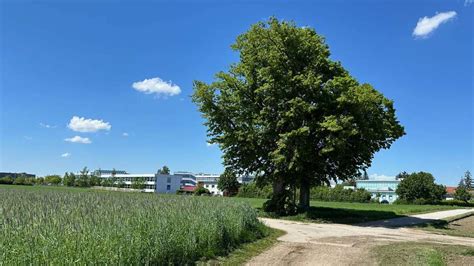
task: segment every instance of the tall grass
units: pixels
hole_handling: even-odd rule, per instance
[[[258,221],[256,212],[247,204],[220,198],[147,195],[142,194],[109,192],[77,192],[46,190],[25,190],[0,188],[0,264],[10,265],[31,264],[176,264],[191,263],[204,257],[209,258],[226,253],[241,243],[255,239],[265,234],[263,225]]]

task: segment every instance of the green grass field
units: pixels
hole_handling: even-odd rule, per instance
[[[245,242],[249,242],[265,235],[267,230],[257,219],[257,212],[249,205],[242,202],[218,198],[147,194],[143,193],[100,192],[86,189],[51,187],[0,186],[0,264],[10,265],[73,264],[191,264],[198,260],[203,260],[227,254]]]
[[[406,205],[366,203],[331,202],[330,202],[311,201],[311,208],[308,213],[285,217],[279,217],[284,219],[328,223],[339,223],[350,224],[385,219],[401,217],[405,215],[452,209],[458,208],[460,207],[441,205]],[[266,199],[246,198],[234,198],[238,201],[248,202],[253,207],[260,210],[265,200]],[[270,216],[262,211],[261,211],[258,213],[262,216]]]

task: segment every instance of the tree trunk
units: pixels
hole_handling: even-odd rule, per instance
[[[284,179],[280,177],[274,180],[272,185],[273,189],[273,194],[277,196],[282,194],[283,193],[284,193],[285,188]]]
[[[308,181],[303,179],[301,183],[300,189],[299,202],[299,208],[304,211],[308,211],[310,207],[310,185]]]
[[[273,193],[271,199],[264,203],[264,210],[267,212],[274,212],[278,214],[285,214],[285,197],[288,195],[285,195],[285,185],[284,178],[280,177],[274,179],[272,186],[273,190]]]

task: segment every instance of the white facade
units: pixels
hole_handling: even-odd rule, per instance
[[[374,199],[378,198],[379,202],[383,202],[392,203],[398,199],[398,195],[396,194],[396,190],[401,180],[356,180],[356,188],[362,188],[366,190],[371,193],[372,198]]]
[[[205,174],[201,173],[195,175],[196,179],[196,182],[202,184],[204,188],[208,189],[211,194],[214,195],[223,195],[222,191],[218,189],[218,179],[220,175],[216,174]]]
[[[141,178],[145,180],[145,187],[144,192],[155,192],[156,188],[156,179],[155,174],[117,174],[114,176],[110,174],[106,174],[105,176],[104,174],[99,177],[104,178],[111,178],[115,177],[117,180],[117,182],[124,182],[125,186],[125,188],[131,188],[133,180],[135,180]]]
[[[220,174],[208,174],[200,173],[196,174],[189,172],[176,172],[172,175],[154,174],[114,174],[116,175],[108,174],[101,174],[99,178],[115,178],[117,182],[122,182],[125,184],[124,188],[131,188],[134,180],[139,178],[145,180],[145,187],[144,192],[169,193],[173,194],[183,186],[196,186],[200,183],[204,188],[208,189],[211,194],[216,195],[223,195],[223,191],[219,190],[217,185]],[[247,175],[238,177],[238,183],[245,184],[251,182],[254,177]]]
[[[190,172],[177,171],[179,172],[174,172],[174,175],[182,176],[182,185],[198,186],[198,183],[202,184],[204,188],[208,189],[212,195],[223,195],[223,191],[218,189],[218,180],[221,174],[213,174],[199,173],[195,174]],[[254,177],[249,175],[238,176],[238,182],[242,184],[246,184],[253,181]]]

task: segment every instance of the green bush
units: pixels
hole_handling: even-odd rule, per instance
[[[237,192],[237,197],[252,198],[263,198],[267,199],[271,198],[272,194],[272,186],[268,185],[261,187],[261,188],[257,186],[255,182],[250,182],[252,183],[242,185],[239,189],[238,194]]]
[[[0,237],[0,264],[9,265],[158,265],[176,265],[191,264],[200,259],[224,255],[245,241],[250,241],[263,236],[265,232],[263,225],[258,221],[256,211],[249,205],[240,201],[231,201],[224,198],[198,197],[190,197],[150,194],[105,192],[83,192],[63,190],[21,190],[17,188],[0,188],[0,225],[2,237]]]
[[[474,207],[474,202],[468,202],[457,200],[444,200],[440,202],[439,201],[439,205],[457,206],[466,207]]]
[[[29,180],[26,178],[22,176],[18,177],[17,176],[14,180],[13,178],[13,184],[16,185],[33,185],[33,183]]]
[[[0,178],[0,184],[13,184],[14,180],[14,179],[9,176],[5,176],[5,177]]]
[[[201,186],[200,186],[196,188],[193,193],[195,194],[193,195],[199,195],[197,196],[204,195],[209,195],[211,194],[208,189],[205,188]]]
[[[371,201],[371,194],[364,189],[355,189],[357,190],[350,189],[346,189],[341,185],[336,185],[335,189],[326,186],[322,186],[316,187],[311,189],[311,193],[310,196],[312,200],[327,201],[350,202],[358,202],[362,203]]]

